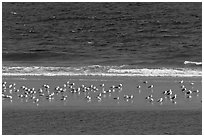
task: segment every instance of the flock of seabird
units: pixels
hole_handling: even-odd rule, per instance
[[[77,87],[76,84],[69,81],[65,82],[62,86],[58,86],[53,89],[51,89],[50,85],[46,84],[44,84],[38,89],[32,88],[26,87],[28,86],[23,85],[18,88],[16,87],[16,83],[7,83],[5,80],[2,84],[2,97],[3,101],[8,101],[12,103],[15,97],[17,97],[17,100],[21,100],[21,102],[31,102],[39,106],[40,102],[44,100],[48,100],[50,102],[59,100],[64,102],[67,101],[74,95],[80,96],[82,99],[89,103],[90,102],[102,102],[105,98],[109,97],[108,98],[113,100],[117,100],[118,104],[121,99],[125,100],[129,102],[133,102],[135,95],[133,94],[124,94],[126,93],[123,89],[123,84],[113,85],[111,87],[107,88],[104,84],[100,84],[98,87],[94,85],[91,85],[87,86],[82,84],[81,86]],[[178,96],[174,90],[170,89],[161,92],[161,97],[157,98],[153,96],[153,91],[154,85],[148,85],[148,81],[143,81],[142,85],[136,85],[135,89],[135,93],[139,88],[139,95],[141,92],[141,87],[146,87],[150,89],[150,93],[148,90],[148,94],[144,99],[148,102],[152,104],[157,103],[161,105],[166,101],[169,101],[174,104],[177,104],[177,100],[176,102]],[[181,87],[180,91],[185,97],[186,98],[191,99],[193,94],[197,96],[199,96],[200,91],[197,89],[192,91],[194,83],[190,83],[191,87],[190,89],[184,86],[184,81],[182,80],[179,82]]]

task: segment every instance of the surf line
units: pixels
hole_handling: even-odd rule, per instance
[[[198,65],[202,65],[202,62],[198,62],[188,61],[184,61],[184,64],[193,64]]]

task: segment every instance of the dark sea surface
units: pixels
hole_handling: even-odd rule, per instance
[[[13,135],[19,134],[36,135],[45,135],[43,134],[58,135],[62,134],[65,135],[81,135],[79,134],[88,135],[102,135],[100,134],[109,135],[126,135],[130,134],[139,135],[145,134],[152,135],[164,134],[183,135],[202,135],[202,112],[199,110],[175,110],[163,111],[159,110],[151,111],[146,110],[142,111],[131,110],[107,109],[103,110],[97,109],[79,109],[81,110],[73,109],[60,110],[44,109],[39,109],[38,111],[31,109],[19,109],[21,110],[13,109],[7,109],[2,112],[3,115],[2,120],[3,129],[2,127],[2,134]]]
[[[48,74],[48,72],[53,75],[59,75],[88,74],[96,74],[94,75],[107,74],[114,75],[119,74],[123,75],[127,74],[132,75],[146,75],[161,76],[178,76],[201,76],[202,56],[202,24],[202,2],[190,3],[148,3],[150,2],[142,3],[104,3],[100,2],[92,3],[21,3],[4,3],[2,5],[2,28],[3,34],[2,39],[3,75],[27,75]]]

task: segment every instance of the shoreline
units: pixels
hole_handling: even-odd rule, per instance
[[[202,75],[202,67],[199,69],[184,67],[183,68],[167,67],[168,68],[162,67],[160,68],[156,67],[150,68],[152,67],[146,67],[126,65],[116,66],[109,66],[93,65],[89,65],[87,66],[69,66],[65,67],[55,66],[32,66],[24,67],[26,66],[7,67],[3,67],[3,76],[98,76],[123,77],[144,77],[142,76],[149,77],[201,77]]]
[[[66,75],[68,76],[60,75],[51,76],[39,75],[8,75],[10,76],[6,75],[2,75],[2,79],[19,78],[19,76],[22,80],[25,79],[26,81],[26,78],[50,78],[54,77],[58,78],[62,78],[67,79],[65,78],[72,79],[87,79],[94,78],[98,79],[102,78],[107,79],[116,79],[120,78],[131,79],[141,79],[139,78],[144,79],[180,79],[178,80],[187,79],[198,79],[202,81],[202,76],[190,76],[192,77],[185,76],[181,77],[167,76],[107,76],[103,75],[105,76],[95,75]]]

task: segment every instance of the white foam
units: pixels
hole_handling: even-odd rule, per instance
[[[40,66],[26,67],[3,67],[3,76],[27,76],[25,75],[33,76],[77,76],[81,75],[90,76],[158,76],[162,77],[166,76],[175,77],[198,77],[202,76],[202,71],[200,70],[179,68],[175,69],[171,68],[162,68],[154,69],[144,68],[140,69],[134,68],[129,68],[129,70],[126,66],[125,68],[112,66],[101,66],[97,65],[99,66],[91,66],[90,70],[90,66],[84,67],[44,67]]]
[[[188,61],[184,61],[185,66],[187,64],[202,65],[202,62],[198,62]]]
[[[165,68],[161,69],[149,69],[143,68],[145,69],[123,69],[119,70],[115,69],[110,69],[109,72],[121,74],[137,76],[163,76],[180,77],[187,77],[198,76],[202,76],[202,72],[197,70],[183,69],[169,69]]]

